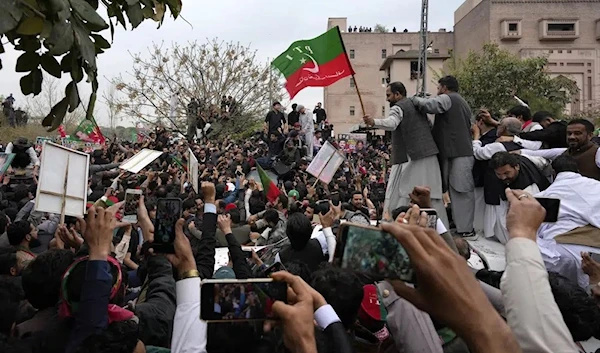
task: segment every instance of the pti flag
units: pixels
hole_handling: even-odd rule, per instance
[[[105,144],[105,138],[95,120],[93,118],[89,120],[85,119],[78,125],[75,131],[74,136],[71,136],[72,139],[79,140],[83,142],[86,142],[98,144]]]
[[[300,40],[292,43],[290,47],[273,61],[272,65],[280,71],[285,77],[287,81],[285,86],[292,99],[298,92],[307,87],[326,87],[345,77],[353,75],[354,73],[346,53],[338,26],[315,38],[307,40]]]

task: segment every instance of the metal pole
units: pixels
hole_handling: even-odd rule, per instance
[[[428,0],[422,0],[421,27],[420,32],[419,55],[418,70],[417,75],[419,75],[417,81],[417,88],[416,95],[424,96],[426,92],[427,78],[426,72],[427,70],[427,54],[428,44],[427,40],[428,24]]]
[[[267,57],[269,68],[268,67],[269,79],[269,100],[268,109],[267,109],[268,111],[273,103],[272,81],[272,68],[269,57],[268,59]]]

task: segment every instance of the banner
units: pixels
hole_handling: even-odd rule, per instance
[[[353,152],[359,147],[365,148],[367,139],[367,134],[361,133],[350,133],[348,134],[338,134],[337,140],[339,148],[345,152]]]

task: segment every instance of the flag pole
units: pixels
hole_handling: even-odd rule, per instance
[[[363,100],[355,77],[355,73],[350,62],[343,39],[341,33],[339,26],[336,26],[337,31],[348,65],[351,69],[352,73],[351,77],[354,82],[354,86],[359,99],[363,116],[365,116],[365,110]]]

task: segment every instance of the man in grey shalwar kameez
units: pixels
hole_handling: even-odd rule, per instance
[[[304,143],[307,147],[307,154],[306,156],[308,160],[311,160],[313,156],[314,132],[314,122],[312,112],[304,107],[303,105],[298,105],[297,110],[299,114],[299,121],[301,125],[301,135],[304,136]]]
[[[442,179],[437,155],[438,149],[432,136],[429,121],[426,115],[416,110],[410,99],[406,98],[406,87],[400,82],[393,82],[387,87],[386,94],[391,107],[389,115],[386,119],[374,119],[368,116],[363,117],[365,125],[392,132],[391,170],[386,192],[384,207],[391,215],[393,210],[401,206],[409,205],[410,201],[409,195],[413,190],[415,186],[430,186],[432,204],[445,226],[448,227],[448,220],[442,197]]]
[[[442,172],[443,190],[449,192],[452,208],[453,217],[457,233],[464,238],[476,238],[473,226],[474,218],[475,196],[474,192],[475,186],[472,172],[474,164],[471,130],[471,126],[473,122],[471,109],[469,105],[458,92],[459,88],[458,80],[451,76],[446,76],[439,80],[438,96],[430,99],[415,97],[411,98],[415,106],[424,113],[436,114],[432,134],[439,151],[440,168]]]

